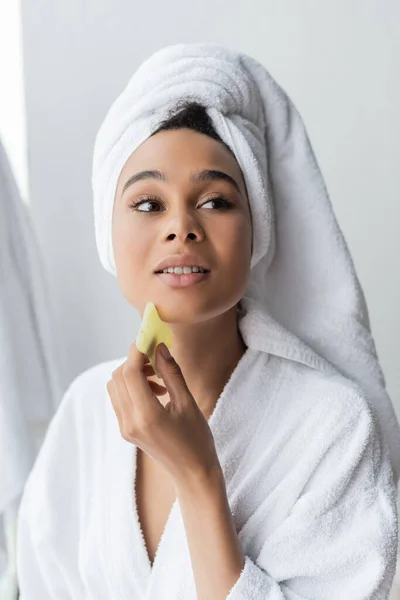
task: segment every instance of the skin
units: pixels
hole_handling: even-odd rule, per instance
[[[240,575],[245,559],[229,506],[224,476],[217,454],[212,433],[207,421],[230,375],[246,349],[237,325],[236,305],[244,293],[250,272],[252,245],[252,226],[249,205],[240,168],[232,154],[218,141],[188,129],[160,132],[147,140],[128,159],[118,181],[114,205],[112,234],[118,282],[125,297],[142,315],[147,301],[154,302],[162,319],[168,323],[175,335],[171,356],[161,357],[162,344],[157,347],[156,363],[162,379],[157,381],[148,359],[132,342],[127,360],[113,372],[107,388],[123,437],[143,450],[168,472],[173,480],[186,531],[198,600],[223,600]],[[211,275],[204,282],[183,288],[171,288],[154,274],[157,264],[168,255],[190,251],[200,256],[211,270]],[[237,181],[240,192],[224,180],[189,184],[190,173],[204,168],[225,171]],[[122,195],[123,184],[137,171],[157,169],[165,173],[169,182],[148,180],[135,183]],[[146,194],[157,196],[155,204],[144,203],[144,212],[133,212],[130,205]],[[221,204],[209,202],[217,192],[233,203],[232,209],[221,210]]]
[[[164,408],[152,390],[145,373],[148,357],[139,351],[134,342],[130,348],[127,360],[112,373],[112,378],[106,385],[119,425],[122,437],[129,442],[135,444],[166,470],[172,479],[183,519],[188,544],[198,600],[224,600],[239,577],[245,563],[245,556],[238,536],[228,500],[224,473],[219,461],[210,427],[187,386],[181,370],[170,354],[162,355],[167,348],[162,344],[158,345],[156,355],[157,368],[172,400]]]
[[[249,203],[241,170],[233,154],[219,141],[189,129],[160,131],[142,143],[127,160],[120,174],[115,195],[112,226],[113,248],[119,286],[126,300],[143,315],[146,303],[151,300],[156,306],[160,316],[172,329],[175,338],[171,353],[181,369],[188,387],[204,415],[209,418],[229,377],[246,349],[237,325],[236,305],[244,293],[250,273],[252,246],[252,224]],[[211,271],[207,281],[182,288],[172,288],[160,280],[154,271],[161,260],[172,254],[192,252],[203,258]],[[222,170],[232,176],[239,185],[240,193],[227,181],[206,181],[194,184],[188,182],[191,172],[206,168]],[[125,182],[135,173],[156,168],[166,174],[169,183],[150,179],[134,183],[121,193]],[[232,202],[233,208],[225,211],[218,202],[209,201],[218,194]],[[165,407],[170,397],[164,387],[155,385],[152,389],[161,394],[160,401]],[[157,201],[150,199],[134,210],[129,206],[149,195],[157,197]],[[154,375],[150,379],[161,384],[161,380]]]

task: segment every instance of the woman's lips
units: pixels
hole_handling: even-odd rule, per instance
[[[156,273],[157,276],[164,282],[172,287],[184,287],[207,280],[210,275],[210,271],[202,273],[198,272],[198,273],[177,274],[171,273]]]

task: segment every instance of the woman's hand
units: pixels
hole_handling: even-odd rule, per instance
[[[166,387],[146,379],[155,374],[147,356],[139,351],[134,341],[130,348],[127,360],[112,373],[112,378],[106,385],[118,421],[121,434],[124,439],[138,446],[167,471],[177,485],[198,474],[207,474],[220,467],[212,434],[207,421],[189,390],[179,366],[169,353],[165,344],[158,344],[157,349],[157,368]],[[157,397],[168,392],[170,400],[164,407]],[[169,358],[165,358],[159,350],[166,348]]]

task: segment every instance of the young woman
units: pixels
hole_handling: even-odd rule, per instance
[[[140,67],[108,113],[96,139],[93,168],[96,238],[102,265],[115,276],[126,300],[142,314],[147,302],[152,301],[175,336],[170,356],[161,344],[157,349],[157,378],[147,357],[132,343],[126,357],[97,365],[78,376],[70,385],[51,424],[24,491],[19,514],[17,548],[21,599],[220,600],[321,600],[387,598],[395,571],[397,544],[396,488],[399,462],[399,430],[377,360],[363,296],[346,245],[337,224],[300,117],[286,95],[255,59],[212,44],[182,44],[161,49]]]

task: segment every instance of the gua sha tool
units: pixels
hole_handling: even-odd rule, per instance
[[[136,338],[136,345],[139,351],[147,355],[156,374],[160,379],[160,376],[156,368],[156,356],[155,356],[157,345],[163,341],[170,350],[173,340],[173,335],[171,330],[160,318],[154,304],[149,301],[146,305],[139,331]]]

